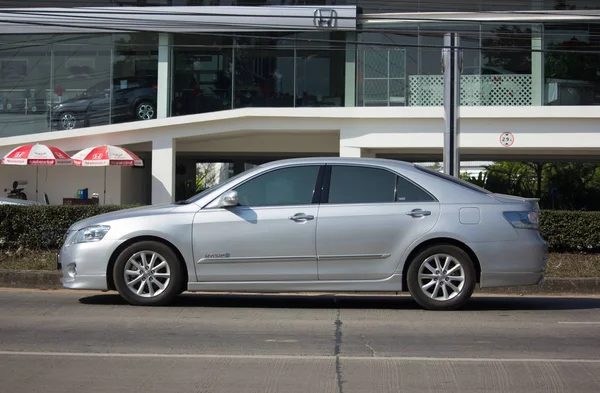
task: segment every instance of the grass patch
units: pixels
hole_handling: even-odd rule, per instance
[[[547,265],[547,276],[552,277],[600,277],[600,254],[581,254],[559,253],[551,253]],[[0,269],[21,270],[56,270],[56,251],[40,251],[18,250],[16,251],[2,251],[0,254]]]
[[[14,251],[2,251],[0,254],[0,269],[21,270],[56,270],[56,251],[41,251],[19,250]]]
[[[552,277],[560,277],[564,278],[577,277],[600,277],[600,254],[586,254],[550,253],[547,265],[547,276]]]

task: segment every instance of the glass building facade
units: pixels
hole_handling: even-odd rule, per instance
[[[461,82],[461,106],[585,106],[600,105],[600,22],[546,22],[477,22],[473,21],[424,23],[362,22],[355,31],[282,31],[169,33],[167,49],[169,62],[168,116],[179,116],[253,107],[260,108],[422,106],[443,106],[443,78],[441,68],[441,50],[444,34],[450,31],[460,33],[463,58]],[[0,137],[128,122],[156,118],[158,113],[160,36],[159,32],[113,33],[0,34]],[[89,0],[90,5],[209,5],[202,1],[150,1],[145,2]],[[327,1],[249,1],[237,1],[234,5],[333,4]],[[542,9],[561,9],[560,2],[521,0],[524,6]],[[375,3],[408,8],[412,2],[345,2],[340,4],[357,4],[376,12]],[[494,3],[476,0],[469,11],[479,11]],[[576,9],[586,9],[597,3],[580,1]],[[437,2],[413,2],[421,7]],[[217,1],[218,5],[233,5],[223,1]]]
[[[173,39],[173,106],[171,114],[175,116],[249,107],[301,107],[344,106],[345,78],[345,34],[337,32],[303,32],[289,33],[274,32],[247,34],[174,34]]]
[[[583,10],[590,9],[600,9],[600,5],[597,0],[506,0],[502,1],[494,0],[447,1],[443,0],[82,0],[29,0],[25,2],[21,0],[3,0],[0,8],[47,7],[117,6],[223,6],[318,6],[322,5],[333,6],[357,6],[365,13],[398,12],[437,12],[460,11],[466,12],[520,10],[540,10],[573,9]]]
[[[116,123],[135,119],[140,111],[146,110],[144,118],[156,117],[157,34],[149,33],[129,34],[79,35],[60,34],[56,35],[0,35],[0,137]]]
[[[600,23],[497,23],[479,23],[444,25],[428,24],[408,26],[378,26],[368,32],[358,34],[357,61],[357,104],[367,106],[393,105],[410,106],[443,106],[443,77],[441,67],[441,50],[444,34],[449,31],[459,32],[461,39],[460,45],[463,50],[463,57],[461,81],[461,106],[509,106],[570,105],[583,106],[600,104]]]

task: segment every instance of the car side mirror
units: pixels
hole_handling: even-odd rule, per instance
[[[239,203],[238,195],[237,191],[229,191],[223,195],[220,199],[218,205],[218,207],[222,208],[225,207],[233,207],[238,205]]]

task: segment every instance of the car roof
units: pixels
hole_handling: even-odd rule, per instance
[[[281,166],[282,165],[307,164],[357,164],[379,166],[391,168],[400,168],[410,170],[415,168],[415,164],[403,161],[379,158],[351,157],[309,157],[305,158],[296,158],[271,161],[260,166],[264,168]]]

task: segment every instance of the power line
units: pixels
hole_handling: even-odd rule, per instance
[[[486,11],[503,10],[510,7],[522,10],[528,3],[517,0],[476,0],[472,1],[464,0],[455,0],[451,2],[440,0],[344,0],[338,2],[320,1],[316,2],[310,2],[309,6],[316,5],[342,6],[346,5],[357,6],[363,9],[380,11],[385,10],[396,10],[400,12],[408,12],[428,10],[461,10]],[[597,9],[599,3],[595,0],[551,1],[538,1],[538,8],[551,10],[561,6],[565,8],[574,3],[578,8],[591,9]],[[64,1],[58,3],[54,0],[31,0],[25,5],[20,1],[10,1],[4,0],[4,7],[8,8],[39,7],[49,5],[54,7],[62,5],[68,7],[73,5],[74,1]],[[263,5],[249,4],[243,0],[241,0],[239,6],[306,6],[306,1],[265,1]],[[147,5],[137,5],[133,0],[123,2],[125,6],[138,6],[142,8],[149,6],[160,6],[167,7],[174,6],[172,1],[164,0],[149,0]],[[77,6],[119,6],[115,2],[106,0],[81,0],[77,2]],[[204,6],[193,1],[187,1],[186,4],[177,6]],[[221,6],[227,6],[230,1]]]

